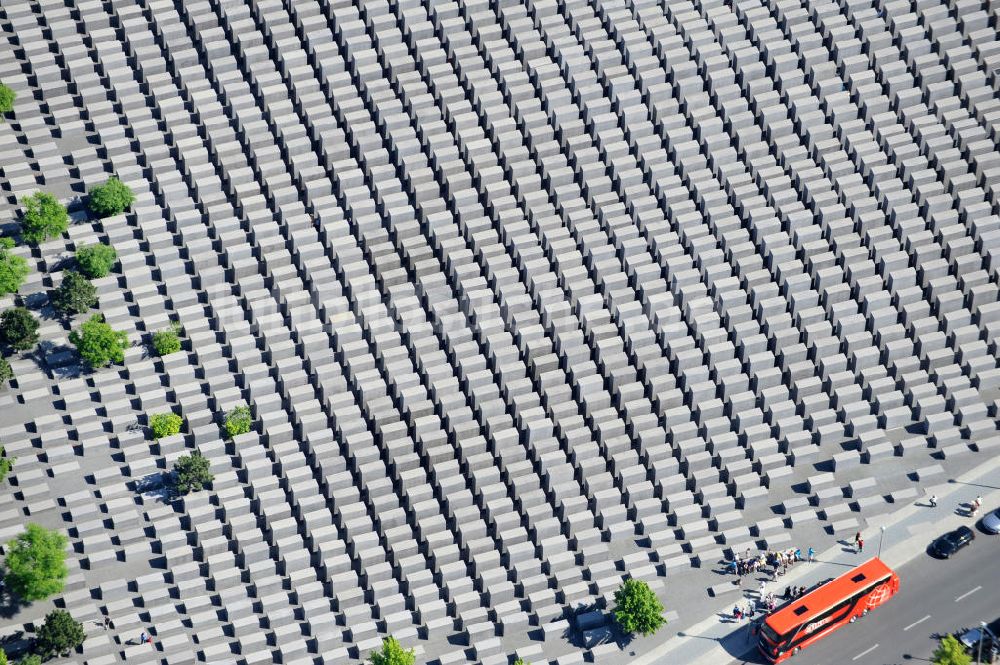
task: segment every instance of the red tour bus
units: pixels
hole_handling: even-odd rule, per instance
[[[854,621],[885,602],[896,593],[899,587],[899,576],[878,558],[873,558],[861,565],[780,608],[768,616],[761,627],[758,643],[758,650],[772,663],[781,662],[845,624]]]

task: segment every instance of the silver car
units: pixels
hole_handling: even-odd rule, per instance
[[[993,534],[1000,534],[1000,508],[999,508],[987,514],[982,521],[982,525],[985,530]]]

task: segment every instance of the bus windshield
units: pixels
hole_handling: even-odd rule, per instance
[[[761,632],[764,637],[773,644],[778,645],[785,640],[786,637],[775,632],[767,623],[763,623],[761,627]]]

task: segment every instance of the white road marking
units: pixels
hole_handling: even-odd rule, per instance
[[[860,658],[866,655],[877,648],[880,645],[876,643],[876,644],[871,647],[863,652],[855,656],[852,660],[856,661]]]
[[[976,592],[982,588],[981,586],[977,586],[969,591],[957,597],[955,600],[956,603],[959,602],[965,598]]]
[[[909,630],[919,624],[925,621],[931,617],[931,615],[926,615],[926,616],[912,623],[904,628],[904,632]]]

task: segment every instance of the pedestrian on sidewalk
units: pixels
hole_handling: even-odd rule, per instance
[[[111,628],[111,624],[112,624],[111,620],[109,616],[105,616],[104,618],[103,625],[105,630],[107,630]]]
[[[864,540],[860,538],[859,538],[857,542],[857,552],[860,553],[863,551]]]
[[[815,562],[815,552],[814,548],[810,546],[808,549],[807,554],[809,563],[810,562]]]
[[[767,584],[766,580],[761,580],[759,586],[759,597],[762,598],[765,596],[766,588]]]
[[[140,644],[142,644],[146,643],[148,637],[146,632],[142,631],[140,635],[139,640]]]
[[[929,502],[931,507],[936,507],[937,505],[938,500],[936,496],[932,494],[930,498],[929,497]]]

